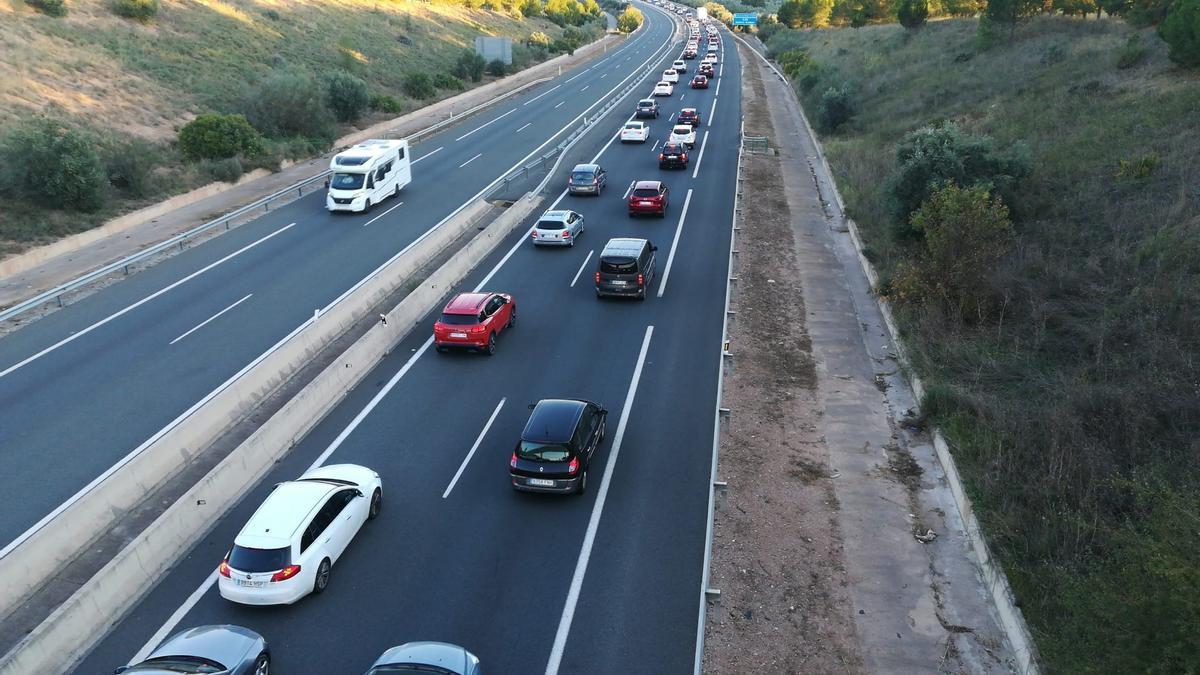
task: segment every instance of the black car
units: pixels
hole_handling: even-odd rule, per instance
[[[656,100],[650,99],[645,99],[638,101],[636,108],[636,118],[653,118],[657,119],[659,115],[659,106]]]
[[[585,492],[590,461],[605,436],[607,410],[596,403],[578,399],[543,399],[535,405],[510,459],[510,475],[513,488],[522,491],[581,494]]]
[[[663,146],[659,156],[659,169],[681,168],[686,169],[689,161],[687,150],[683,144],[679,143],[668,143]]]
[[[614,296],[634,297],[638,300],[644,301],[656,276],[656,247],[647,240],[639,238],[615,238],[609,240],[599,257],[595,278],[595,289],[597,297]]]

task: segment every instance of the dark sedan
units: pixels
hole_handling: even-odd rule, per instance
[[[210,625],[192,628],[174,635],[156,649],[143,661],[116,669],[116,674],[161,675],[177,675],[181,673],[201,673],[217,675],[268,675],[270,668],[270,653],[264,638],[251,630],[233,625]]]

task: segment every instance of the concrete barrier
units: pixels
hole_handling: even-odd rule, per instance
[[[7,614],[116,521],[177,472],[226,430],[240,421],[336,338],[340,337],[372,309],[494,208],[482,200],[474,201],[354,286],[319,314],[315,315],[97,478],[8,547],[0,559],[0,577],[6,581],[0,593],[0,616]]]
[[[306,434],[441,300],[445,293],[468,274],[530,215],[542,200],[527,194],[492,222],[387,314],[388,322],[376,324],[161,515],[0,661],[0,675],[23,675],[66,671],[107,633],[109,627],[153,588],[146,579],[160,579],[245,491],[249,490]],[[391,271],[393,284],[404,283],[408,269]],[[360,298],[346,298],[346,306],[361,307]]]

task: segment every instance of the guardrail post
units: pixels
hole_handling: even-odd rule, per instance
[[[723,617],[720,608],[721,593],[719,589],[711,588],[705,589],[705,596],[708,603],[712,609],[711,615],[717,623],[723,623]]]
[[[56,298],[58,306],[61,308],[64,306],[63,303],[62,296],[57,294]]]
[[[228,231],[230,228],[230,223],[229,219],[224,220],[225,229]]]
[[[714,493],[716,498],[714,501],[716,510],[725,511],[728,505],[728,486],[726,482],[722,481],[717,481],[713,483]]]

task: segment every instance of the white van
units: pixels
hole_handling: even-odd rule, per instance
[[[407,140],[367,140],[334,156],[330,165],[332,175],[329,180],[326,206],[329,211],[342,211],[365,212],[388,197],[396,194],[411,181],[411,164]]]

